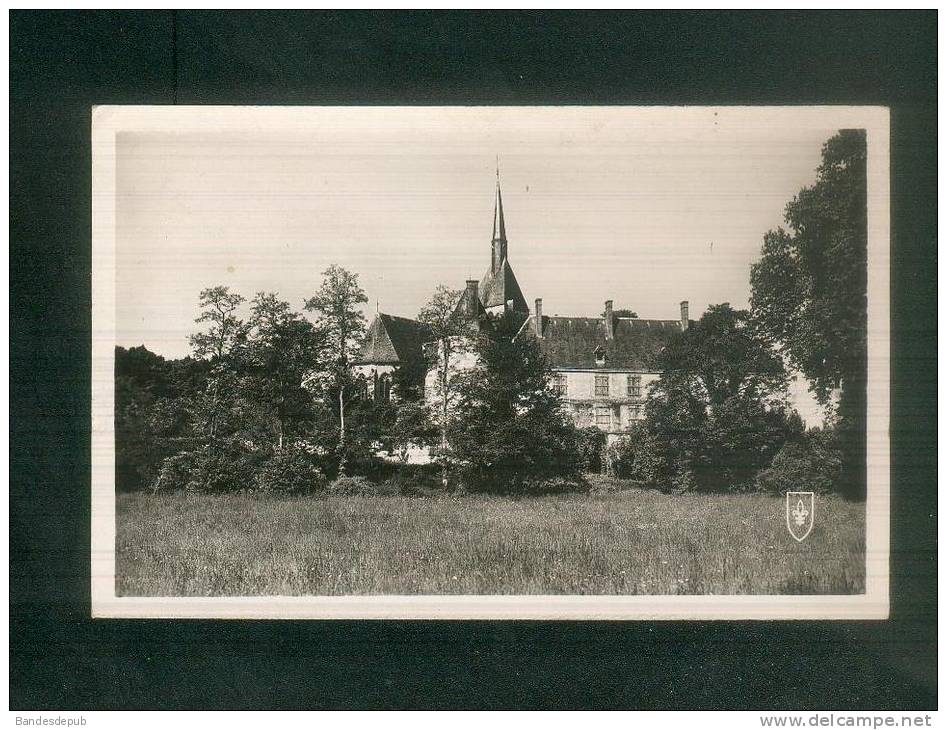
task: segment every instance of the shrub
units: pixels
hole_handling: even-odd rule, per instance
[[[627,489],[641,488],[642,484],[637,481],[619,478],[613,475],[607,475],[603,474],[595,475],[586,476],[586,480],[587,491],[591,494],[614,494]]]
[[[374,455],[371,455],[348,462],[346,470],[350,476],[355,475],[364,477],[369,480],[375,482],[380,482],[391,478],[400,470],[400,465],[380,458]]]
[[[333,496],[373,496],[379,493],[377,485],[373,483],[363,476],[340,476],[328,485],[329,494]]]
[[[680,463],[678,468],[671,480],[670,485],[671,490],[675,493],[681,494],[693,491],[697,488],[698,484],[696,477],[693,471],[682,463]]]
[[[443,491],[440,469],[434,464],[406,464],[400,466],[397,471],[383,483],[391,493],[406,496],[431,496],[439,491]]]
[[[814,429],[807,433],[803,439],[789,442],[777,453],[769,467],[759,473],[755,482],[756,488],[762,491],[777,493],[784,493],[788,491],[812,491],[821,493],[830,492],[837,488],[841,474],[841,451],[838,447],[834,431]]]
[[[166,458],[161,462],[157,473],[150,485],[153,493],[159,493],[187,489],[196,490],[196,484],[192,483],[196,472],[195,467],[195,454],[191,452],[182,452]]]
[[[607,434],[594,426],[589,426],[577,430],[577,448],[578,458],[582,470],[587,472],[598,473],[602,471],[603,463],[603,456],[607,439]]]
[[[612,444],[608,446],[605,453],[608,467],[608,473],[620,479],[635,479],[641,481],[647,481],[649,476],[646,472],[646,462],[647,436],[643,428],[635,428]]]
[[[572,475],[568,476],[557,476],[541,479],[532,479],[525,481],[523,493],[532,496],[585,492],[589,491],[589,485],[583,475]]]
[[[299,449],[285,448],[276,453],[262,465],[255,475],[254,486],[257,491],[282,494],[307,494],[325,489],[328,483],[327,479],[317,466],[312,456]]]
[[[178,490],[198,491],[208,493],[218,493],[244,491],[253,487],[255,475],[264,458],[264,454],[249,450],[236,441],[220,442],[214,446],[204,445],[195,450],[183,452],[164,459],[152,484],[152,492],[160,492]]]

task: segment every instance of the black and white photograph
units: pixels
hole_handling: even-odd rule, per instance
[[[8,12],[9,355],[7,720],[17,728],[225,727],[251,722],[309,729],[362,724],[365,711],[387,711],[393,727],[417,730],[463,720],[555,728],[590,710],[605,728],[933,728],[938,718],[938,265],[938,16],[936,10],[447,9],[87,9]]]
[[[93,116],[95,408],[93,606],[100,614],[384,617],[883,617],[887,610],[887,111],[875,108],[205,108],[99,107]]]

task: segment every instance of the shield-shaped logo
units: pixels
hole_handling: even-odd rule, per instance
[[[801,542],[806,539],[812,530],[814,522],[814,511],[815,501],[813,492],[786,492],[786,514],[787,526],[791,535],[796,541]]]

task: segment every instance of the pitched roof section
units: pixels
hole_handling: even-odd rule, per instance
[[[375,317],[366,334],[356,364],[398,364],[414,360],[419,360],[422,356],[422,344],[433,339],[429,327],[415,320],[381,313]]]
[[[481,280],[478,288],[480,301],[488,308],[505,305],[508,300],[513,300],[513,311],[527,313],[529,309],[524,296],[519,286],[508,260],[504,259],[496,273],[490,268]]]
[[[615,318],[614,338],[606,339],[604,318],[543,316],[543,337],[539,340],[541,348],[552,368],[619,368],[643,371],[652,371],[656,369],[657,357],[673,336],[681,331],[680,320],[647,320],[632,318]],[[520,333],[535,333],[535,315],[531,315]],[[600,347],[604,349],[606,356],[605,365],[597,365],[595,351]]]
[[[491,328],[489,319],[476,289],[472,286],[475,282],[471,280],[461,296],[452,315],[455,320],[459,319],[468,333],[475,333]]]

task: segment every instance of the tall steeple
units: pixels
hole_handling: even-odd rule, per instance
[[[493,273],[497,273],[502,266],[503,261],[507,258],[507,243],[503,210],[498,163],[497,161],[496,176],[496,183],[495,206],[492,243],[492,269]]]
[[[495,206],[493,228],[491,263],[486,273],[479,283],[478,289],[479,299],[485,309],[491,313],[507,311],[521,315],[528,315],[528,306],[514,275],[508,259],[508,250],[499,175],[499,167],[497,163]]]

